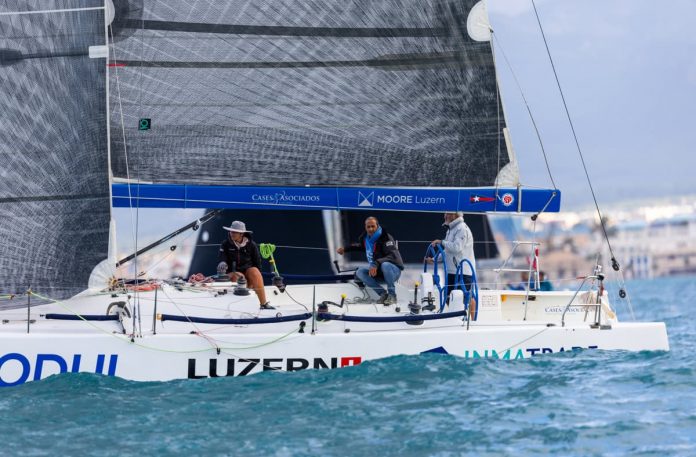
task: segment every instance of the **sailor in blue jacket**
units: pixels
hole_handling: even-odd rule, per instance
[[[398,280],[404,267],[403,261],[395,242],[394,238],[383,229],[375,217],[368,217],[365,221],[365,231],[359,238],[358,242],[349,246],[337,248],[337,253],[342,255],[346,252],[355,251],[365,251],[368,263],[368,267],[359,268],[356,272],[356,277],[366,285],[374,290],[380,297],[378,302],[388,306],[397,303],[395,284]],[[383,280],[387,286],[386,292],[377,280]]]

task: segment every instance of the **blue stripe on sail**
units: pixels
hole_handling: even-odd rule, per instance
[[[130,193],[127,184],[113,184],[113,207],[138,206],[142,208],[207,208],[230,209],[319,209],[350,209],[440,212],[444,211],[485,212],[540,212],[559,212],[561,191],[550,189],[485,188],[434,188],[308,187],[254,187],[150,184],[130,184]]]

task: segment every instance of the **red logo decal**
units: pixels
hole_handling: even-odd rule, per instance
[[[362,359],[362,358],[358,356],[356,357],[342,357],[341,360],[341,367],[352,366],[360,364]]]
[[[470,203],[488,202],[492,202],[496,199],[493,197],[488,197],[476,195],[470,195]]]

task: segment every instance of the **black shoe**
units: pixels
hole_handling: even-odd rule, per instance
[[[271,303],[267,302],[265,303],[260,305],[260,309],[267,310],[272,310],[277,309],[271,305],[269,304]]]

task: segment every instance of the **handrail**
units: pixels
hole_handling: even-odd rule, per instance
[[[479,305],[478,307],[479,299],[479,293],[475,269],[472,263],[468,259],[464,259],[458,263],[455,284],[459,286],[464,295],[464,302],[465,310],[468,311],[469,309],[470,298],[473,297],[477,305],[475,309],[473,320],[477,320]],[[471,292],[466,289],[464,282],[463,266],[465,261],[468,265],[472,273]],[[467,314],[467,329],[469,324],[470,316],[471,315]]]
[[[338,320],[348,322],[368,322],[379,323],[402,322],[417,322],[421,321],[446,319],[456,317],[463,317],[467,311],[465,310],[445,313],[423,314],[403,314],[395,316],[361,316],[341,314],[323,313],[318,313],[316,317],[320,320]]]
[[[448,276],[446,256],[444,249],[439,245],[433,246],[431,243],[426,250],[426,257],[431,253],[433,253],[433,282],[439,291],[440,305],[439,312],[442,313],[444,309],[448,287]],[[444,274],[444,286],[440,286],[440,278],[438,274],[438,261],[440,257],[442,258]],[[424,272],[427,273],[427,263],[424,259]]]
[[[340,281],[344,282],[352,280],[355,278],[355,273],[349,274],[327,275],[318,274],[314,275],[298,274],[286,274],[282,277],[285,280],[301,282],[322,282],[326,281],[330,282],[335,281]],[[275,277],[275,273],[271,272],[262,272],[263,279],[267,279]]]
[[[599,279],[599,275],[592,275],[584,277],[580,285],[569,302],[564,309],[562,316],[562,327],[566,326],[565,325],[565,321],[564,319],[567,312],[573,302],[584,285],[587,280],[590,279]]]
[[[157,317],[161,322],[168,321],[187,322],[191,323],[212,324],[247,325],[276,323],[303,320],[307,320],[313,317],[313,313],[304,313],[297,315],[279,316],[273,317],[251,318],[241,318],[237,319],[231,318],[216,318],[162,314]]]
[[[534,252],[534,248],[541,244],[541,242],[535,241],[513,241],[513,247],[510,253],[503,263],[501,267],[493,270],[497,273],[495,280],[496,288],[499,288],[499,283],[500,273],[506,271],[514,271],[519,272],[528,271],[531,279],[531,263],[528,269],[511,269],[506,268],[509,261],[513,258],[515,253],[518,246],[523,245],[532,245],[532,256]],[[530,280],[528,280],[527,285],[527,289],[529,289]]]

